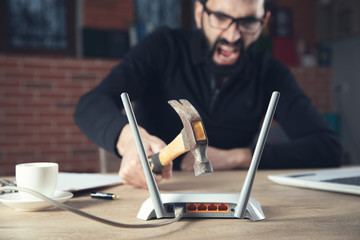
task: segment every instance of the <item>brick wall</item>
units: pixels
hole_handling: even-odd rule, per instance
[[[60,171],[78,171],[93,172],[98,171],[98,154],[97,147],[93,144],[82,134],[74,123],[73,118],[74,109],[80,96],[89,90],[103,78],[117,61],[94,60],[82,59],[38,57],[0,55],[0,175],[14,174],[14,165],[21,162],[44,161],[52,161],[60,163]]]
[[[27,56],[0,55],[0,176],[14,174],[14,167],[17,163],[39,161],[51,161],[60,163],[60,171],[91,172],[99,172],[98,148],[83,135],[73,121],[73,115],[74,109],[80,96],[95,86],[109,71],[118,61],[112,61],[89,59],[59,58]],[[326,68],[291,68],[301,85],[311,97],[316,105],[323,113],[331,110],[331,71]]]
[[[134,0],[100,0],[86,0],[82,1],[84,14],[83,19],[83,27],[89,27],[99,29],[126,30],[128,30],[129,26],[133,23],[135,15],[134,12]]]

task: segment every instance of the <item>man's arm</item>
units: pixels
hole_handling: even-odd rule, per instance
[[[264,149],[262,163],[260,163],[260,168],[309,168],[332,167],[337,167],[341,165],[342,157],[342,147],[337,135],[330,127],[323,116],[318,112],[306,96],[300,96],[294,100],[291,106],[287,106],[287,111],[281,107],[276,118],[282,128],[290,139],[280,143],[267,144]]]

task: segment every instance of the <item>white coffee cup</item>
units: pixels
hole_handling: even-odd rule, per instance
[[[16,165],[16,183],[18,187],[26,188],[29,189],[34,190],[47,196],[52,198],[56,188],[57,183],[58,169],[58,164],[51,162],[35,162],[33,163],[25,163]],[[36,201],[40,200],[40,199],[30,194],[23,191],[20,191],[19,193],[22,199],[26,201]]]

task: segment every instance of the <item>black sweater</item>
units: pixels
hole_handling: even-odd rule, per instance
[[[266,53],[259,53],[249,50],[246,58],[246,62],[239,74],[231,78],[220,87],[212,82],[214,78],[210,68],[204,56],[204,39],[198,31],[173,30],[165,28],[158,30],[143,40],[127,54],[122,63],[114,67],[108,76],[94,89],[81,98],[75,113],[75,122],[91,141],[117,155],[116,144],[121,129],[127,122],[126,116],[121,113],[122,107],[120,96],[121,92],[127,92],[131,100],[136,102],[135,112],[139,126],[143,127],[151,134],[159,137],[167,143],[171,142],[183,128],[180,118],[166,101],[174,99],[188,99],[201,115],[209,141],[209,146],[225,149],[244,147],[252,147],[273,91],[279,91],[281,95],[274,117],[290,139],[286,142],[274,144],[269,143],[265,146],[259,168],[294,168],[339,166],[341,162],[342,148],[336,135],[300,88],[292,74],[286,67]],[[178,168],[179,160],[173,165]]]

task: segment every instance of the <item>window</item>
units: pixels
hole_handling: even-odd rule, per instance
[[[75,55],[75,1],[69,0],[6,0],[0,2],[0,30],[3,34],[0,38],[0,52],[17,53],[48,54]]]

